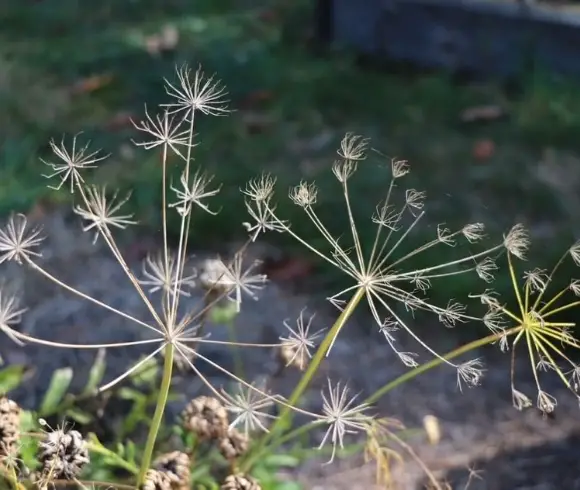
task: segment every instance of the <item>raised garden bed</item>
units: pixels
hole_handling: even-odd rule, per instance
[[[454,71],[465,71],[489,76],[512,77],[534,68],[539,68],[552,72],[580,77],[580,8],[576,3],[532,2],[501,0],[367,0],[363,2],[355,0],[319,0],[318,11],[319,36],[336,44],[353,48],[361,53],[393,61],[408,62],[424,68],[442,68]]]

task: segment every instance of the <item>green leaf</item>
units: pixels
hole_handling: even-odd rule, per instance
[[[218,324],[228,324],[234,321],[238,313],[235,302],[229,302],[222,305],[218,305],[213,307],[210,311],[210,322]]]
[[[38,418],[34,412],[26,410],[22,410],[20,416],[20,428],[22,432],[32,432],[38,429]]]
[[[88,424],[93,420],[92,416],[88,413],[80,409],[74,407],[70,408],[66,411],[66,416],[77,422],[84,425]]]
[[[66,367],[68,368],[62,368],[55,371],[50,382],[49,387],[44,397],[39,413],[42,416],[54,413],[57,409],[68,389],[72,380],[73,374],[73,369]]]
[[[275,467],[297,467],[300,463],[299,459],[293,456],[285,454],[272,454],[267,456],[262,460],[262,464],[266,466]]]
[[[125,460],[130,463],[134,465],[136,465],[136,447],[133,441],[129,440],[126,445],[126,449]]]
[[[16,388],[20,385],[22,381],[24,376],[25,368],[23,365],[12,365],[7,367],[0,370],[0,394],[5,394]]]
[[[83,389],[83,394],[88,394],[96,392],[98,386],[101,382],[105,373],[106,366],[105,357],[106,352],[105,349],[99,349],[99,350],[90,371],[87,383],[84,390]]]

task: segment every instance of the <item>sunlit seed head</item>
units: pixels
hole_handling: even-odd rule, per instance
[[[482,377],[484,373],[483,364],[480,359],[474,359],[461,364],[457,368],[457,384],[459,389],[462,390],[462,383],[466,383],[468,386],[473,387],[479,385]]]
[[[399,160],[393,159],[391,163],[392,173],[392,177],[395,179],[401,178],[410,172],[410,167],[407,160]]]
[[[129,193],[121,199],[117,199],[118,191],[111,196],[107,196],[107,191],[105,187],[99,188],[95,186],[89,186],[84,189],[84,194],[86,198],[84,206],[78,205],[74,207],[74,212],[79,215],[82,219],[89,223],[83,226],[83,231],[95,230],[95,235],[94,242],[108,227],[114,227],[120,229],[125,229],[129,226],[137,223],[133,218],[133,214],[121,214],[121,209],[130,198],[131,194]]]
[[[516,224],[504,238],[504,245],[508,252],[521,260],[525,260],[526,256],[525,256],[530,244],[529,236],[527,231],[522,224]]]
[[[569,252],[576,265],[580,266],[580,241],[577,241],[571,248],[570,246]]]
[[[574,279],[570,282],[569,288],[576,296],[580,296],[580,280]]]
[[[33,257],[40,257],[41,253],[36,251],[37,247],[41,244],[44,239],[41,235],[41,229],[38,227],[29,227],[27,217],[22,214],[17,214],[10,217],[6,226],[0,230],[0,264],[6,261],[14,261],[20,264],[25,261],[29,260]]]
[[[553,412],[557,405],[557,400],[551,395],[541,390],[538,392],[537,403],[537,407],[543,412],[548,414]]]
[[[526,271],[524,274],[524,278],[526,286],[532,291],[539,292],[544,291],[547,285],[549,279],[548,275],[544,269],[535,268],[531,271]]]
[[[473,224],[468,224],[463,227],[462,233],[467,240],[471,243],[477,242],[478,241],[485,237],[484,228],[485,230],[484,223],[471,223]]]
[[[440,242],[449,246],[455,246],[456,243],[451,232],[449,228],[446,228],[444,224],[437,224],[437,235],[439,242]]]
[[[166,80],[166,93],[176,101],[174,102],[161,105],[167,108],[169,114],[185,111],[187,117],[189,117],[198,111],[205,115],[221,116],[231,112],[228,107],[229,101],[227,98],[228,93],[219,80],[216,80],[214,76],[206,76],[200,66],[192,75],[192,70],[185,64],[176,69],[178,84],[173,84]]]
[[[336,160],[332,166],[333,173],[339,182],[346,183],[349,179],[356,171],[358,167],[357,165],[357,161],[353,160]]]
[[[487,257],[481,261],[477,263],[476,268],[476,272],[479,277],[486,282],[492,282],[494,279],[494,272],[498,270],[499,268],[495,262],[491,257]]]
[[[405,366],[412,369],[413,368],[417,367],[419,364],[416,359],[418,356],[418,354],[411,352],[403,352],[395,351],[399,359],[402,363]]]
[[[499,333],[503,331],[506,327],[507,323],[503,315],[500,311],[496,309],[491,308],[483,315],[483,322],[486,327],[493,333]]]
[[[207,189],[213,180],[213,176],[208,176],[198,169],[193,176],[188,175],[188,172],[183,172],[180,179],[181,188],[177,188],[173,186],[170,187],[176,194],[177,200],[169,205],[170,208],[175,208],[182,217],[189,215],[194,204],[209,214],[215,215],[219,212],[210,210],[208,205],[204,200],[213,197],[219,193],[221,189],[221,185],[211,189]]]
[[[85,182],[81,172],[86,169],[95,168],[97,163],[109,157],[106,155],[102,155],[100,150],[89,152],[90,141],[85,146],[77,147],[77,141],[78,135],[75,135],[72,140],[71,150],[66,148],[64,137],[59,145],[53,139],[49,142],[54,155],[59,158],[60,162],[56,163],[46,161],[41,159],[44,164],[52,168],[53,172],[50,175],[42,175],[50,180],[55,177],[61,180],[57,186],[48,186],[53,189],[58,190],[68,181],[70,182],[70,191],[73,192],[75,187]]]
[[[512,398],[513,406],[518,410],[522,410],[531,406],[532,404],[532,400],[521,392],[512,387]]]
[[[297,205],[304,208],[312,206],[316,203],[318,190],[314,183],[309,183],[302,181],[300,184],[290,189],[289,196],[292,201]]]
[[[264,173],[260,177],[250,180],[244,189],[240,191],[251,199],[257,202],[268,201],[273,195],[276,178],[269,174]]]
[[[412,211],[410,212],[414,214],[415,211],[421,211],[424,207],[424,201],[426,197],[426,192],[418,191],[414,189],[408,189],[405,194],[406,202],[406,206]]]
[[[340,157],[348,161],[358,161],[366,159],[366,152],[368,147],[369,139],[352,133],[346,133],[341,142],[340,148],[337,152]]]

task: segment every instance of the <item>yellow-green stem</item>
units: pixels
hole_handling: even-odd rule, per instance
[[[259,440],[249,456],[241,465],[241,471],[247,471],[250,467],[254,459],[253,455],[260,453],[265,446],[269,443],[272,438],[277,436],[280,431],[286,428],[290,425],[292,418],[292,411],[291,407],[296,405],[313,378],[323,360],[336,337],[354,311],[365,294],[364,288],[360,288],[353,296],[321,343],[318,349],[312,358],[307,369],[296,386],[283,409],[280,415],[276,420],[268,433],[267,433]]]
[[[493,334],[471,342],[451,351],[440,358],[436,358],[407,372],[390,382],[386,384],[365,400],[364,403],[373,404],[383,396],[390,391],[419,375],[441,364],[446,360],[450,360],[460,355],[498,340],[503,335],[510,335],[521,330],[520,326],[508,330],[500,334]],[[314,429],[318,424],[308,424],[300,427],[273,442],[268,448],[271,452],[282,444]],[[260,457],[264,446],[262,445],[253,454],[253,458],[247,462],[252,463]],[[248,463],[246,466],[251,467]]]
[[[439,358],[438,357],[407,372],[390,382],[386,384],[366,399],[363,403],[373,404],[388,392],[404,383],[421,374],[441,364],[446,360],[450,360],[460,355],[498,340],[501,336],[513,334],[522,328],[518,326],[508,330],[506,332],[493,334],[476,340],[459,347]]]
[[[145,480],[146,474],[150,467],[155,444],[164,413],[168,398],[171,383],[174,357],[174,346],[171,344],[167,344],[164,350],[165,359],[163,372],[160,389],[154,414],[149,431],[142,460],[138,478],[137,486],[141,487]]]

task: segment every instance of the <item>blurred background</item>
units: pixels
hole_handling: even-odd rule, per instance
[[[498,234],[517,220],[530,225],[535,239],[550,243],[549,249],[538,245],[535,250],[556,256],[574,239],[579,210],[577,152],[580,145],[580,97],[574,71],[580,72],[580,63],[565,38],[555,42],[550,33],[565,32],[556,25],[550,32],[540,21],[532,23],[527,2],[460,2],[477,6],[474,12],[440,7],[454,2],[358,2],[343,0],[105,0],[95,3],[72,0],[4,1],[0,9],[0,214],[68,200],[69,194],[50,192],[42,175],[49,169],[38,158],[48,156],[48,140],[83,131],[83,139],[113,155],[92,175],[94,181],[133,189],[133,202],[142,221],[157,229],[159,221],[157,198],[160,176],[157,154],[136,152],[129,139],[137,136],[129,120],[142,118],[145,102],[151,107],[166,100],[162,78],[174,79],[174,67],[184,62],[217,75],[229,89],[234,113],[229,117],[201,121],[197,162],[223,182],[222,213],[216,218],[199,217],[194,238],[198,246],[227,240],[244,231],[239,214],[239,186],[264,170],[277,173],[282,190],[303,178],[316,179],[322,189],[319,201],[322,216],[336,221],[335,207],[342,197],[329,189],[333,179],[329,168],[345,130],[367,135],[386,157],[408,158],[414,170],[408,186],[426,190],[434,222],[484,221]],[[370,165],[360,171],[355,205],[372,210],[390,175]],[[490,63],[475,53],[469,33],[478,35],[483,46],[485,29],[493,29]],[[537,39],[551,41],[536,60],[531,52]],[[567,62],[546,64],[544,55],[549,49]],[[565,14],[557,3],[558,18],[574,19],[575,7]],[[482,3],[499,8],[499,15],[481,8]],[[290,216],[299,212],[281,203]],[[525,32],[518,39],[513,36],[523,25]]]

